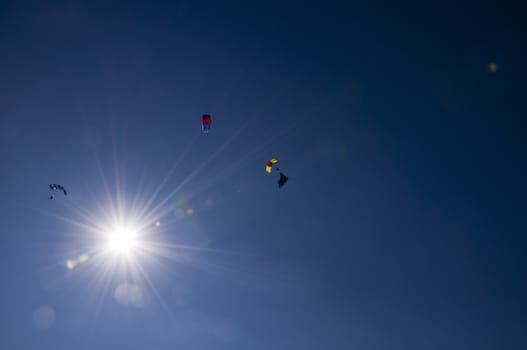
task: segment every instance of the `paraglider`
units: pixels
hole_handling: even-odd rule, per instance
[[[50,190],[56,191],[54,190],[62,191],[64,195],[67,195],[67,191],[66,190],[62,185],[58,184],[51,184],[48,186],[52,189]],[[51,194],[49,198],[50,200],[53,199],[54,199],[54,194]]]
[[[271,173],[273,165],[277,163],[279,161],[275,158],[271,158],[273,159],[269,160],[266,166],[266,171],[267,173]],[[278,168],[277,169],[278,171]]]
[[[279,161],[275,158],[271,158],[266,165],[266,172],[270,174],[272,171],[273,170],[273,166]],[[286,176],[281,172],[280,172],[280,176],[278,182],[278,187],[281,188],[288,181],[288,177]],[[277,172],[281,170],[277,167],[274,168]]]
[[[280,188],[288,181],[288,177],[284,175],[284,174],[280,172],[280,177],[278,181],[278,187]]]
[[[212,121],[211,116],[207,114],[203,114],[205,115],[202,115],[201,127],[202,131],[203,134],[207,135],[209,132]]]

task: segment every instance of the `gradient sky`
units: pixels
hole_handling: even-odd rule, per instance
[[[0,349],[129,349],[417,349],[527,349],[526,161],[526,29],[519,5],[468,3],[331,2],[129,1],[71,1],[0,1],[0,178],[2,183],[0,265]],[[133,210],[150,204],[141,238],[164,246],[148,255],[135,254],[134,266],[113,263],[119,256],[100,257],[104,239],[89,228],[112,229],[107,214],[120,207],[125,222],[138,220]],[[265,174],[264,166],[274,156],[290,181],[279,191],[276,185],[278,174]],[[200,116],[205,112],[213,115],[212,131],[208,137],[200,134]],[[70,193],[49,202],[49,183],[62,183]],[[85,255],[89,259],[68,270],[65,261]]]

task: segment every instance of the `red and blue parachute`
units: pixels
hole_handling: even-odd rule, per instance
[[[211,116],[208,114],[202,114],[201,129],[203,133],[204,134],[208,134],[209,132],[212,121]]]

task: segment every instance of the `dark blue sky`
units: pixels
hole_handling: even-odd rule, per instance
[[[318,2],[96,2],[75,1],[4,1],[0,3],[0,178],[4,186],[0,210],[2,221],[0,315],[1,349],[448,349],[525,349],[527,345],[527,294],[525,149],[526,28],[518,5],[472,3]],[[141,238],[157,246],[148,254],[135,254],[132,264],[112,264],[121,257],[103,255],[104,238],[91,229],[111,230],[107,214],[121,204],[124,223],[141,220],[135,213],[149,203]],[[264,166],[274,156],[290,180],[281,191],[276,188],[277,173],[265,174]],[[62,183],[70,194],[48,201],[48,183]],[[212,132],[207,136],[200,135],[200,114],[213,114]],[[77,267],[68,270],[67,259],[77,259]],[[487,68],[491,62],[498,64],[496,73]]]

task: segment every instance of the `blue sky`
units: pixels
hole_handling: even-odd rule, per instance
[[[1,348],[18,349],[342,349],[523,349],[527,344],[526,330],[525,150],[525,27],[514,5],[495,4],[491,7],[466,2],[425,4],[381,2],[173,2],[5,1],[0,4],[0,176],[3,184],[0,306]],[[107,250],[106,237],[117,224],[136,228],[141,242],[128,255]],[[278,174],[265,174],[265,163],[275,156],[290,181],[279,191],[276,185]],[[69,195],[48,201],[50,182],[65,185]],[[210,136],[200,134],[200,116],[211,113],[213,120]],[[495,72],[489,71],[489,63],[498,64]]]

